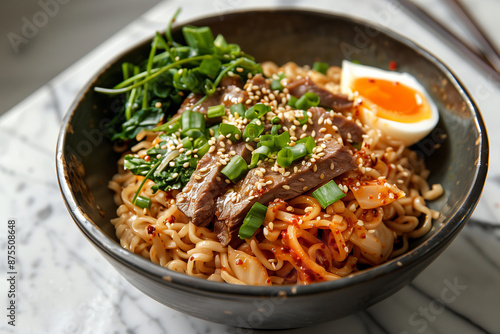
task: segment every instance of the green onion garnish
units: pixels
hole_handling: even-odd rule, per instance
[[[320,99],[318,95],[314,93],[310,92],[307,92],[297,100],[295,104],[296,109],[305,110],[309,109],[311,107],[315,107],[319,105]]]
[[[211,31],[209,27],[201,27],[185,26],[182,28],[182,32],[186,41],[187,45],[198,51],[199,54],[210,54],[213,52],[214,44],[214,39]]]
[[[190,110],[187,110],[182,113],[181,118],[181,126],[183,133],[186,133],[188,130],[193,129],[204,131],[205,129],[205,116],[202,114],[198,112]]]
[[[217,105],[215,106],[210,106],[207,111],[207,118],[214,118],[221,117],[225,115],[225,109],[224,105]]]
[[[241,239],[247,239],[252,237],[255,232],[262,224],[264,222],[267,211],[267,207],[257,202],[252,207],[249,211],[244,219],[242,224],[239,230],[238,237]]]
[[[288,148],[283,148],[278,152],[276,161],[279,166],[286,168],[290,166],[293,162],[293,155],[292,151]]]
[[[259,146],[265,146],[269,147],[270,150],[274,150],[275,144],[275,137],[277,137],[270,134],[266,134],[259,137]]]
[[[237,112],[240,117],[244,117],[246,110],[242,102],[238,104],[234,105],[230,107],[230,111],[233,116],[237,115],[236,114]]]
[[[303,110],[303,116],[304,116],[300,121],[299,119],[300,126],[301,126],[307,123],[308,121],[308,117],[309,119],[307,112],[308,111]]]
[[[327,71],[329,67],[328,63],[322,62],[315,62],[313,65],[313,70],[314,70],[321,73],[326,75]]]
[[[282,148],[287,147],[290,142],[290,136],[288,131],[286,131],[281,134],[276,136],[275,141],[276,146]]]
[[[268,157],[271,152],[270,148],[266,146],[261,146],[253,151],[252,154],[250,165],[248,166],[251,170],[251,168],[255,168],[258,164],[258,162]]]
[[[296,97],[291,95],[287,104],[293,108],[296,108],[296,102],[298,101],[298,97],[297,99]]]
[[[276,79],[271,81],[270,86],[271,90],[276,91],[276,90],[281,92],[282,91],[284,87],[282,85],[279,80]]]
[[[229,178],[232,182],[236,183],[239,179],[245,175],[248,170],[248,167],[246,162],[241,156],[237,155],[234,155],[228,163],[221,171],[222,174]]]
[[[332,179],[331,181],[317,189],[312,193],[312,196],[317,199],[322,208],[324,209],[338,200],[346,196],[346,195],[338,186]]]
[[[241,131],[235,126],[234,125],[225,123],[221,123],[219,126],[219,133],[223,135],[227,138],[234,142],[240,139],[241,139]],[[227,136],[230,135],[229,137]]]
[[[301,143],[305,144],[308,154],[311,154],[313,150],[316,145],[315,141],[311,136],[307,136],[297,141],[298,144]]]
[[[272,108],[261,103],[258,103],[246,111],[244,116],[248,119],[252,119],[259,118],[263,116],[272,109]]]
[[[147,197],[142,196],[138,196],[136,199],[134,204],[139,207],[145,209],[149,209],[151,205],[151,199]]]
[[[249,124],[247,124],[243,132],[243,139],[247,142],[253,141],[256,138],[260,136],[260,135],[264,130],[264,125],[262,121],[258,118],[254,118]]]

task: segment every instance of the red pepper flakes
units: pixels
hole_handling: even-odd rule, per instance
[[[389,60],[389,69],[395,71],[393,70],[397,70],[397,64],[396,62],[391,60],[390,62]]]

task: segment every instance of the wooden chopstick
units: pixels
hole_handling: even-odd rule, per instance
[[[472,34],[477,41],[484,56],[491,66],[498,72],[500,72],[500,57],[498,51],[487,35],[475,19],[469,12],[460,0],[445,0],[445,2],[462,20],[466,27]]]
[[[399,3],[406,9],[408,13],[412,15],[426,25],[433,31],[442,37],[442,39],[460,51],[471,60],[485,73],[494,77],[496,82],[500,82],[500,73],[492,66],[487,58],[480,52],[478,52],[472,48],[450,30],[433,18],[430,14],[410,0],[400,0]]]

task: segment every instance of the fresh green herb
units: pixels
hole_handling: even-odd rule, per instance
[[[95,91],[108,95],[125,94],[125,102],[109,125],[109,130],[112,140],[134,140],[136,135],[142,130],[150,130],[159,127],[163,132],[165,128],[173,134],[176,130],[176,125],[159,125],[177,111],[185,96],[190,93],[195,93],[207,96],[213,94],[223,77],[237,67],[239,76],[245,77],[249,74],[263,73],[260,65],[254,61],[252,57],[242,52],[238,45],[227,43],[220,34],[214,39],[212,33],[208,27],[198,27],[186,26],[181,29],[186,45],[174,41],[172,33],[172,24],[181,11],[177,11],[174,16],[169,22],[164,36],[158,32],[154,37],[146,60],[139,64],[126,63],[122,64],[123,81],[111,88],[96,87]]]
[[[267,207],[257,202],[252,207],[249,211],[244,219],[242,224],[239,230],[238,237],[241,239],[248,239],[252,237],[255,232],[264,222],[267,211]]]
[[[333,179],[331,181],[317,189],[312,193],[312,196],[317,199],[322,208],[324,209],[338,200],[346,196],[346,195],[337,185]]]

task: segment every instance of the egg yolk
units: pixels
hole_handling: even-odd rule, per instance
[[[362,78],[357,78],[352,84],[351,89],[357,92],[363,99],[363,103],[371,110],[376,113],[377,117],[393,121],[404,123],[414,123],[431,118],[431,111],[428,103],[425,97],[419,92],[401,83],[382,79]]]

